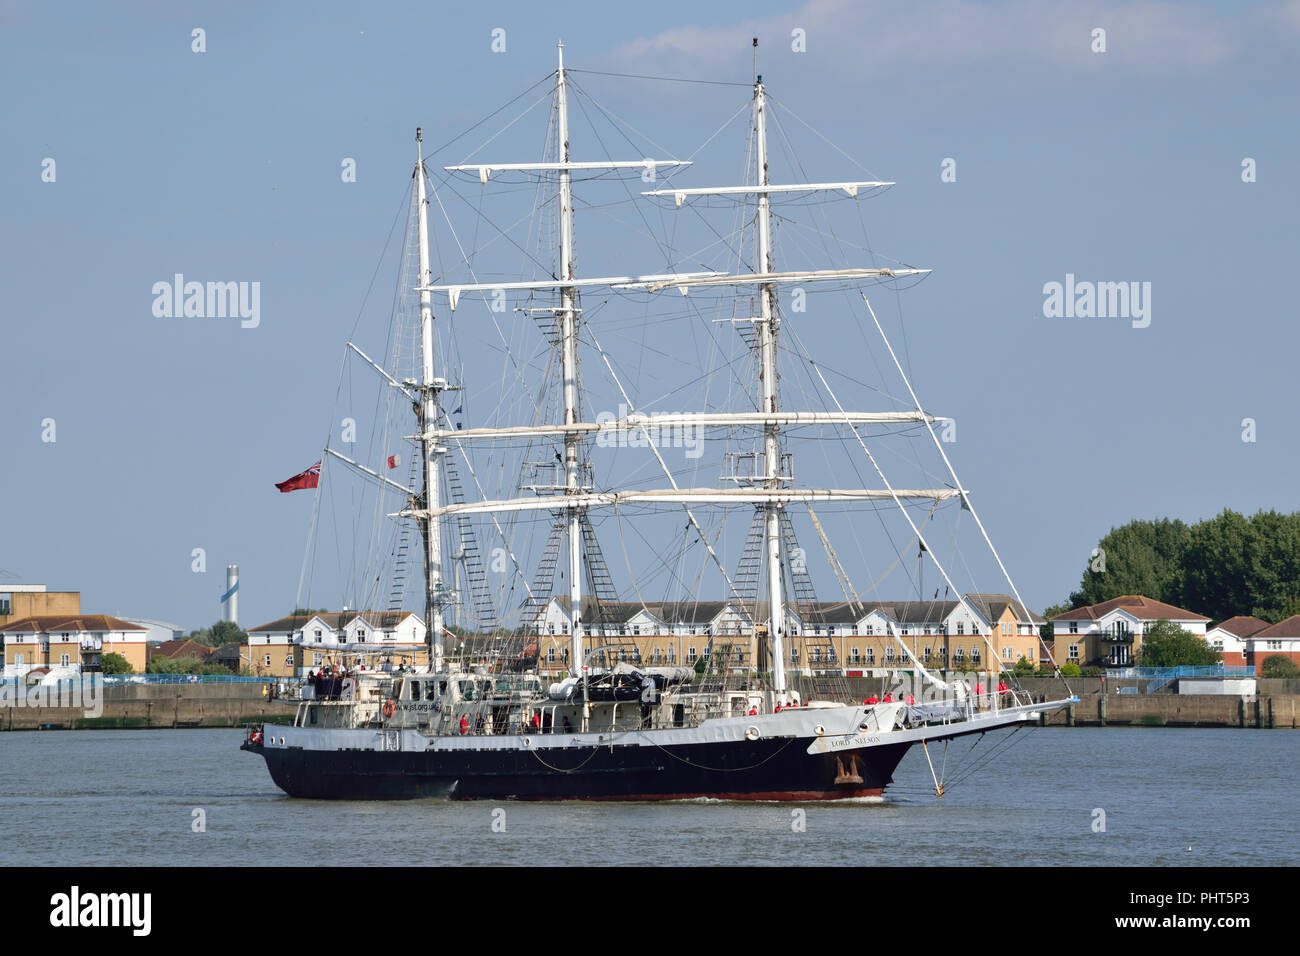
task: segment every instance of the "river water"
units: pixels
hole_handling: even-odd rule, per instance
[[[1295,777],[1300,731],[1048,728],[953,742],[943,770],[950,789],[936,800],[925,755],[918,747],[907,754],[884,801],[799,805],[701,801],[633,804],[575,803],[326,802],[289,799],[273,785],[261,758],[238,751],[242,730],[33,732],[0,735],[0,866],[241,865],[536,865],[540,863],[664,865],[940,865],[949,864],[1239,866],[1300,864],[1300,841],[1291,824],[1300,814]],[[930,750],[940,771],[943,745]]]

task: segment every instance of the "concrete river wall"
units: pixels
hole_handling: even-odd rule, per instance
[[[296,702],[271,699],[264,695],[265,684],[183,684],[113,686],[102,688],[101,707],[88,708],[86,698],[76,706],[30,706],[25,700],[20,707],[9,701],[0,710],[0,730],[235,727],[258,722],[289,722],[296,709]],[[102,711],[96,716],[90,716],[94,709]]]

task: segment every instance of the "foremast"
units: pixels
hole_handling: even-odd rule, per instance
[[[426,511],[425,516],[418,518],[425,561],[425,619],[427,627],[426,641],[431,671],[440,669],[443,657],[443,636],[444,612],[447,596],[442,577],[440,520],[433,516],[439,506],[439,478],[445,448],[435,434],[441,418],[440,392],[448,387],[445,379],[435,377],[434,364],[432,299],[427,214],[428,202],[425,186],[425,172],[422,157],[422,131],[416,128],[417,164],[415,172],[417,209],[421,341],[420,350],[422,377],[418,392],[417,411],[422,459],[422,495]]]

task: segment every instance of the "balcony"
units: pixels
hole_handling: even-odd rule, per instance
[[[1104,642],[1130,644],[1134,643],[1134,633],[1126,629],[1112,628],[1099,633],[1099,639]]]

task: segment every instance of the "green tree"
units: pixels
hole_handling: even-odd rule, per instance
[[[1163,518],[1151,520],[1137,520],[1113,529],[1099,541],[1096,551],[1090,557],[1083,573],[1079,590],[1070,596],[1071,608],[1100,603],[1125,594],[1137,594],[1172,603],[1178,599],[1180,555],[1190,529],[1180,520]]]
[[[1028,661],[1026,657],[1021,655],[1013,667],[1013,674],[1019,677],[1033,676],[1036,667]]]
[[[186,638],[209,647],[219,647],[225,644],[234,642],[247,643],[247,634],[237,624],[227,621],[219,621],[207,628],[203,628],[190,632]]]
[[[101,663],[102,673],[111,675],[114,674],[128,674],[133,673],[133,667],[124,656],[116,653],[109,653],[102,656]]]
[[[1205,666],[1222,663],[1222,654],[1207,644],[1203,637],[1193,634],[1162,618],[1154,624],[1146,632],[1139,655],[1141,667]]]
[[[1062,676],[1068,678],[1079,677],[1081,674],[1081,668],[1075,661],[1067,661],[1060,666],[1060,672]]]

